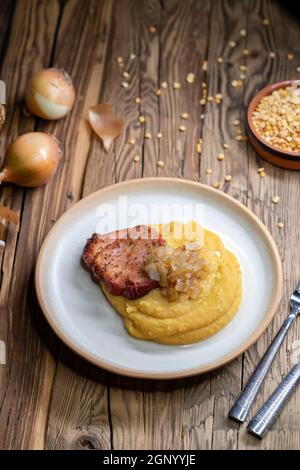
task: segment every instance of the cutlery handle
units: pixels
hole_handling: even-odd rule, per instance
[[[255,398],[262,383],[273,361],[275,356],[281,345],[289,328],[294,321],[297,315],[297,311],[292,311],[285,321],[269,347],[252,375],[248,383],[242,391],[240,396],[229,412],[229,418],[230,418],[240,423],[243,423]]]
[[[261,439],[276,420],[292,394],[295,390],[300,381],[300,363],[296,364],[282,381],[266,402],[257,413],[248,425],[247,430],[256,437]]]

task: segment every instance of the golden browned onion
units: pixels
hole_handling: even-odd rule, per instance
[[[162,293],[170,301],[177,300],[180,294],[190,299],[197,299],[200,293],[201,287],[201,280],[205,279],[210,271],[210,267],[205,259],[201,258],[199,250],[195,250],[195,246],[190,249],[186,249],[185,247],[181,247],[174,249],[167,245],[152,248],[150,253],[145,261],[145,270],[151,279],[158,281],[160,285]]]

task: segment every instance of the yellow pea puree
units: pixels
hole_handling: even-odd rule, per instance
[[[211,266],[211,270],[206,279],[201,281],[201,293],[196,300],[181,297],[177,300],[170,302],[162,294],[160,288],[155,289],[143,297],[135,300],[130,300],[122,296],[112,296],[102,284],[103,291],[110,303],[123,318],[128,333],[136,338],[144,340],[150,340],[160,343],[178,345],[193,343],[207,338],[226,326],[231,320],[237,311],[241,301],[242,293],[242,277],[239,263],[235,255],[224,247],[223,243],[219,236],[209,230],[203,229],[202,247],[199,251],[199,256],[206,259]],[[179,239],[174,237],[174,228],[176,221],[169,224],[153,226],[163,233],[166,229],[170,235],[167,239],[167,243],[174,248],[188,242],[197,241],[202,230],[195,230],[195,236],[187,240],[184,235]],[[200,227],[193,222],[194,226]]]

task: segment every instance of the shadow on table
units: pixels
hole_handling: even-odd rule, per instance
[[[89,380],[112,387],[130,390],[134,390],[147,392],[156,391],[170,391],[189,386],[197,385],[206,380],[212,374],[205,374],[183,379],[161,380],[142,379],[127,377],[111,373],[92,365],[78,356],[69,349],[65,345],[61,345],[61,351],[59,359],[64,365]]]
[[[296,19],[300,20],[300,16],[299,5],[295,0],[277,0],[280,5],[285,9]]]

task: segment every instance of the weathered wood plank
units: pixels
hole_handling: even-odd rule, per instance
[[[298,174],[274,168],[261,161],[247,143],[235,141],[236,128],[231,123],[236,119],[243,119],[245,106],[254,92],[268,82],[296,76],[299,54],[295,47],[300,41],[299,25],[276,3],[269,0],[248,0],[243,2],[191,0],[125,0],[51,1],[24,0],[16,2],[8,45],[2,30],[3,18],[0,14],[0,36],[1,78],[8,83],[8,116],[0,144],[1,152],[13,137],[35,128],[53,133],[65,143],[66,153],[56,175],[46,187],[28,192],[8,185],[1,187],[1,202],[15,208],[21,215],[21,230],[3,229],[7,244],[2,261],[0,317],[0,339],[6,341],[8,348],[8,365],[0,368],[0,448],[97,449],[148,449],[299,448],[299,392],[295,394],[284,412],[266,438],[260,443],[246,434],[245,426],[240,428],[226,419],[230,407],[286,315],[288,301],[287,294],[299,279],[297,244],[299,240],[295,211],[299,197]],[[32,279],[34,264],[42,241],[57,218],[81,197],[109,184],[144,175],[183,176],[210,184],[214,179],[222,181],[221,188],[251,208],[266,224],[276,239],[284,264],[286,294],[275,320],[258,342],[242,357],[220,370],[195,378],[164,383],[129,379],[114,376],[87,364],[60,343],[47,325],[36,302]],[[75,106],[71,114],[61,122],[50,124],[21,116],[21,105],[26,82],[32,71],[50,64],[67,70],[73,78],[78,92]],[[108,153],[104,153],[100,140],[92,133],[86,121],[88,107],[97,102],[112,102],[117,114],[125,118],[126,128]],[[293,342],[299,338],[299,324],[290,333],[269,375],[253,411],[258,408],[292,365]],[[208,95],[223,94],[223,104],[207,104],[204,109],[198,104],[203,80],[208,84]],[[232,87],[231,81],[239,77],[239,66],[247,64],[247,77],[244,87]],[[194,150],[198,136],[204,140],[201,158]],[[267,177],[260,180],[256,171],[262,165],[266,167]],[[1,12],[10,13],[13,3],[1,2]],[[123,71],[129,73],[129,88],[122,88]],[[155,93],[163,80],[169,84],[158,97]],[[195,82],[189,85],[185,79],[188,73],[195,73]],[[282,198],[277,206],[270,204],[274,193]],[[232,184],[223,184],[224,174],[232,174]],[[280,232],[275,225],[281,219],[286,227]],[[187,122],[179,119],[182,112],[190,113]],[[140,113],[147,119],[144,126],[137,121]],[[294,52],[295,60],[287,61],[286,52]],[[271,60],[268,55],[271,50],[278,53],[276,60]],[[181,82],[181,90],[171,88],[174,81]],[[208,72],[201,70],[204,59],[208,60]],[[179,133],[179,124],[187,125],[187,132]],[[157,169],[157,160],[164,160],[165,167]],[[270,26],[263,26],[262,18],[270,18]],[[225,152],[225,161],[219,162],[216,156]],[[131,162],[136,154],[142,157],[138,164]],[[230,39],[238,43],[232,49],[227,45]],[[138,95],[143,99],[140,106],[133,101]],[[248,57],[242,55],[244,47],[251,51]],[[249,31],[246,37],[240,36],[240,29]],[[145,132],[151,132],[152,139],[144,139]],[[204,173],[207,168],[212,168],[212,177]],[[123,58],[124,66],[118,65],[118,56]],[[128,138],[135,138],[135,145],[128,144]],[[155,138],[158,131],[162,131],[162,139]],[[224,63],[217,63],[217,57],[223,57]],[[223,143],[229,143],[229,149],[223,150]]]
[[[141,74],[140,72],[140,87],[143,100],[141,104],[141,114],[145,117],[146,121],[142,128],[143,137],[149,132],[152,138],[144,140],[143,151],[143,176],[152,176],[157,174],[157,169],[156,164],[159,159],[159,148],[160,142],[157,138],[157,133],[162,129],[159,129],[160,118],[159,107],[161,98],[155,94],[160,87],[159,80],[159,61],[161,50],[160,38],[162,33],[163,24],[162,23],[162,4],[157,0],[152,0],[140,4],[140,12],[141,24],[140,29],[141,33],[140,48]]]
[[[15,2],[10,0],[6,0],[1,3],[0,26],[0,64],[4,63],[3,62],[3,58],[5,54],[7,47],[11,25],[13,13],[15,6]],[[0,240],[5,240],[7,236],[7,225],[8,225],[5,221],[1,221],[0,226]],[[3,252],[0,256],[0,266],[2,266],[3,256]],[[1,268],[0,273],[0,284],[1,284],[3,272]],[[3,71],[1,71],[0,76],[0,80],[4,81],[4,77],[2,75]],[[6,97],[2,98],[2,99],[6,100]],[[1,159],[2,162],[2,156]]]
[[[55,0],[51,5],[44,2],[40,4],[26,0],[26,2],[17,2],[10,35],[6,40],[7,52],[1,65],[1,79],[5,81],[7,88],[6,122],[1,133],[0,151],[2,161],[6,146],[20,134],[33,130],[36,121],[32,118],[23,119],[22,106],[25,87],[28,79],[35,70],[43,67],[44,63],[50,60],[52,47],[54,41],[56,24],[58,20],[59,10],[58,4]],[[2,239],[7,240],[7,246],[4,254],[0,254],[1,274],[1,286],[2,296],[7,291],[11,273],[17,237],[17,230],[8,230],[6,225],[0,229]],[[4,185],[1,194],[1,200],[3,204],[12,207],[17,212],[21,210],[24,193],[22,189]],[[20,30],[24,31],[22,35],[18,34]],[[32,22],[40,27],[33,27]],[[5,278],[2,274],[5,270]]]
[[[105,89],[105,97],[115,103],[116,112],[124,117],[126,125],[125,133],[116,140],[115,149],[115,182],[136,177],[141,177],[145,163],[145,147],[149,144],[152,148],[155,138],[150,127],[150,116],[154,111],[150,112],[149,101],[157,101],[151,95],[152,77],[147,77],[145,84],[143,79],[149,56],[154,60],[157,55],[157,41],[147,43],[149,25],[157,24],[160,6],[158,1],[145,2],[120,0],[116,2],[114,10],[114,27],[116,32],[112,46],[112,61],[108,66],[107,85]],[[110,413],[113,432],[113,438],[112,445],[114,449],[125,449],[145,447],[150,448],[145,435],[145,420],[143,382],[126,379],[109,375],[109,381],[110,389],[109,396]],[[129,73],[129,89],[122,88],[122,81],[126,81],[122,75],[124,71]],[[112,168],[107,168],[109,173],[104,173],[102,177],[107,185],[112,176]],[[144,141],[145,131],[151,131],[152,139]],[[117,62],[118,57],[122,57],[124,61],[124,67],[120,67]],[[138,118],[142,115],[146,118],[145,124],[140,123]],[[135,155],[140,155],[140,161],[136,163],[132,162]],[[127,144],[130,138],[136,139],[134,145]],[[140,97],[142,101],[140,104],[135,102],[135,97]],[[132,54],[136,55],[134,59],[130,58]],[[121,7],[124,14],[119,14]],[[156,70],[151,68],[152,73]]]
[[[101,2],[91,0],[83,5],[81,1],[72,1],[66,4],[61,21],[54,57],[54,65],[58,67],[64,66],[74,79],[78,98],[69,119],[55,125],[56,136],[65,137],[66,156],[58,176],[53,182],[53,187],[49,189],[48,198],[58,195],[57,203],[52,206],[52,217],[54,221],[70,205],[77,201],[83,191],[92,191],[98,188],[92,186],[93,179],[89,178],[89,189],[84,184],[85,167],[90,155],[91,132],[86,122],[86,118],[88,107],[98,102],[103,79],[103,74],[107,50],[111,35],[111,20],[113,3],[109,0]],[[63,347],[60,352],[53,388],[48,421],[45,447],[49,449],[77,449],[86,448],[105,449],[110,448],[110,429],[106,377],[105,372],[94,368]],[[98,162],[93,168],[94,173],[98,173]],[[73,41],[65,41],[65,37],[73,38]],[[93,145],[91,152],[97,147]]]
[[[214,397],[211,392],[211,385],[210,374],[206,374],[199,377],[194,377],[186,381],[184,397],[184,410],[182,418],[183,422],[183,438],[182,447],[185,449],[199,449],[204,450],[211,449],[212,443],[212,436],[214,409]]]
[[[208,63],[204,78],[208,97],[214,97],[214,102],[208,101],[198,113],[204,115],[202,136],[203,140],[201,158],[201,181],[210,185],[213,181],[220,181],[222,190],[230,194],[246,204],[247,172],[247,163],[241,157],[242,153],[247,160],[245,146],[235,141],[232,123],[234,119],[240,118],[240,110],[243,100],[243,88],[235,89],[230,85],[233,79],[239,78],[239,65],[242,52],[245,47],[245,41],[240,35],[240,30],[245,28],[246,14],[245,2],[214,1],[212,5],[211,20],[209,28],[208,49],[205,58]],[[211,374],[206,375],[199,387],[199,393],[194,404],[194,420],[199,424],[193,428],[193,438],[198,448],[233,449],[237,447],[237,426],[228,425],[227,414],[234,395],[240,391],[242,361],[240,357],[234,362]],[[232,184],[226,184],[223,177],[227,174],[233,175]],[[223,98],[220,104],[215,103],[215,94],[221,94]],[[236,47],[231,49],[228,44],[233,40],[237,43]],[[225,154],[225,159],[221,162],[217,158],[219,154]],[[217,61],[220,57],[224,60],[221,64]],[[211,174],[206,174],[207,169],[212,170]],[[224,144],[228,145],[229,149],[224,149]]]
[[[131,9],[125,9],[128,15],[124,20],[118,19],[120,35],[123,39],[123,20],[129,31],[133,30],[140,38],[139,51],[140,73],[138,86],[142,100],[139,112],[147,119],[143,127],[136,126],[142,136],[149,131],[152,138],[138,141],[143,158],[143,176],[152,176],[157,174],[157,160],[164,160],[166,167],[160,173],[164,174],[183,175],[184,152],[180,147],[179,140],[186,143],[194,151],[188,152],[185,173],[197,179],[199,175],[198,155],[195,160],[195,137],[199,134],[198,123],[192,111],[188,125],[190,133],[189,137],[180,135],[178,128],[180,124],[180,114],[187,110],[186,105],[199,98],[199,79],[201,67],[201,41],[205,43],[205,38],[200,35],[197,17],[207,14],[204,3],[182,2],[153,2],[135,3]],[[153,382],[131,381],[120,378],[117,382],[111,379],[110,397],[111,415],[113,430],[113,445],[115,449],[130,448],[177,448],[182,446],[182,421],[180,417],[183,411],[184,395],[184,381],[163,384]],[[123,153],[117,156],[117,162],[121,162],[123,170],[121,178],[129,178],[132,173],[132,157],[123,149]],[[194,46],[194,52],[191,57],[191,69],[183,70],[183,54]],[[127,37],[124,56],[128,56],[136,39]],[[184,79],[189,71],[195,74],[195,83],[190,86]],[[173,81],[181,81],[182,89],[177,91],[172,88]],[[134,27],[129,26],[137,10],[138,20]],[[132,83],[128,93],[131,100],[135,99],[131,87],[137,88]],[[122,46],[116,38],[117,51],[123,51]],[[159,86],[165,80],[168,84],[168,88],[164,89]],[[158,141],[156,137],[158,131],[162,131],[162,138]],[[177,149],[177,155],[173,154],[173,144]],[[160,87],[161,95],[157,97],[156,92]],[[174,120],[175,108],[178,115]],[[178,44],[181,48],[177,55]],[[178,162],[178,150],[181,156]],[[119,94],[117,86],[115,94]],[[129,164],[125,168],[125,160]],[[156,28],[151,32],[150,27]]]
[[[12,17],[15,6],[15,0],[2,0],[1,4],[0,23],[0,60],[2,64],[2,58],[5,53],[7,45],[9,32],[10,30]]]
[[[297,248],[299,240],[299,221],[295,214],[299,198],[299,177],[297,173],[280,169],[267,164],[257,157],[249,145],[248,152],[249,158],[248,205],[267,226],[275,239],[282,259],[285,281],[285,290],[283,299],[274,320],[266,332],[252,348],[245,354],[243,381],[246,381],[287,315],[288,307],[288,295],[294,288],[300,277],[299,264],[300,260]],[[249,57],[248,68],[249,77],[245,99],[245,105],[257,89],[268,83],[296,77],[297,53],[294,49],[300,40],[299,22],[289,16],[285,9],[271,1],[256,1],[251,4],[249,19],[249,35],[248,40],[251,53]],[[298,424],[300,419],[299,406],[300,395],[297,391],[278,420],[263,441],[259,442],[241,430],[239,438],[239,448],[282,449],[299,449],[300,437]],[[292,366],[292,360],[293,342],[299,338],[300,331],[298,322],[293,328],[274,362],[271,370],[250,416],[251,417],[267,398]],[[256,173],[259,166],[265,166],[267,175],[264,179],[260,179]],[[272,204],[271,199],[277,193],[281,198],[279,205]],[[281,232],[277,227],[277,223],[280,219],[285,223],[285,227]],[[290,61],[286,58],[288,52],[295,52],[295,60]],[[270,19],[270,25],[262,28],[261,23],[264,18]],[[268,56],[270,51],[276,51],[276,60],[272,59]]]
[[[125,121],[125,132],[115,141],[115,181],[120,181],[128,179],[141,177],[143,164],[144,125],[141,124],[138,119],[141,113],[141,104],[135,102],[136,98],[140,97],[144,100],[141,88],[141,83],[140,79],[142,67],[140,36],[141,30],[141,18],[139,2],[135,1],[120,0],[115,3],[114,14],[115,33],[111,51],[112,53],[111,58],[112,62],[108,70],[109,75],[105,89],[105,94],[108,100],[113,100],[117,115],[121,115]],[[118,57],[122,57],[124,61],[123,68],[118,62]],[[121,84],[128,81],[130,87],[126,90]],[[135,156],[140,156],[140,161],[135,163],[133,160]],[[134,145],[129,143],[130,139],[135,139]],[[130,75],[126,79],[126,73]]]
[[[53,450],[70,449],[78,450],[87,449],[109,449],[111,445],[111,431],[109,421],[107,386],[106,372],[87,363],[72,352],[63,346],[61,352],[54,382],[48,419],[45,448]]]
[[[0,368],[0,448],[29,448],[32,436],[27,430],[32,428],[38,409],[39,385],[42,381],[43,364],[45,367],[50,361],[43,362],[41,338],[37,334],[31,317],[32,298],[31,275],[36,252],[33,247],[37,248],[36,243],[38,236],[35,232],[35,226],[41,221],[38,215],[33,222],[33,214],[28,213],[26,230],[24,224],[20,230],[20,234],[11,226],[5,235],[7,244],[2,261],[1,304],[0,328],[1,338],[7,345],[7,365]],[[25,119],[22,115],[22,102],[27,81],[33,70],[40,68],[50,61],[52,47],[55,36],[56,25],[59,17],[59,2],[39,2],[35,0],[17,1],[7,47],[1,69],[1,77],[7,83],[7,120],[1,134],[1,154],[9,141],[18,135],[34,128],[35,119]],[[4,184],[1,190],[1,201],[21,213],[24,195],[24,190]],[[49,396],[50,390],[44,389],[43,397]],[[21,249],[19,245],[21,234],[24,241]],[[28,190],[29,200],[34,192]]]
[[[202,122],[199,118],[199,104],[201,85],[203,75],[202,64],[206,54],[210,16],[209,12],[210,6],[209,2],[200,1],[196,2],[164,1],[163,19],[160,37],[159,76],[159,83],[166,81],[168,85],[167,90],[163,90],[159,101],[159,114],[160,126],[163,136],[160,141],[158,158],[165,162],[165,167],[157,171],[160,176],[176,176],[199,180],[199,156],[196,151],[196,141],[201,136]],[[194,83],[188,83],[186,79],[190,73],[194,74]],[[174,89],[174,82],[180,83],[181,89]],[[184,113],[188,113],[187,121],[180,116]],[[186,126],[186,131],[179,131],[180,126]]]

